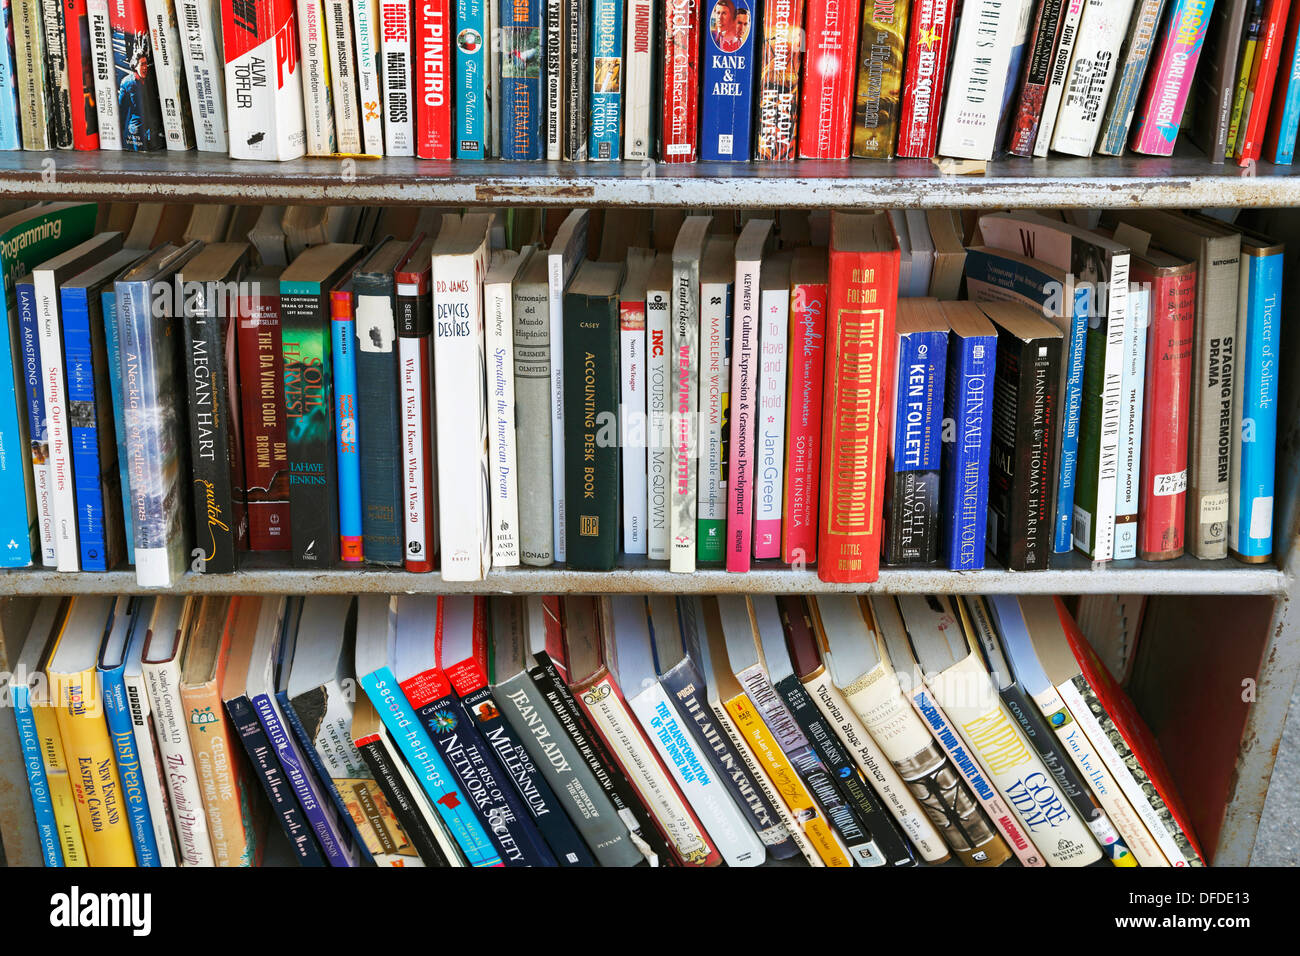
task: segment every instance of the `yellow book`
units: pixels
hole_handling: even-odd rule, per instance
[[[46,672],[58,731],[62,740],[67,774],[85,847],[85,860],[92,866],[135,866],[135,853],[111,740],[107,727],[97,668],[100,645],[112,616],[113,600],[108,597],[74,597],[54,645]]]
[[[87,866],[86,848],[82,837],[75,800],[54,709],[47,698],[38,701],[33,694],[32,708],[53,809],[64,866],[77,867]]]

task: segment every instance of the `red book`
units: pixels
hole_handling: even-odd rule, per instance
[[[818,573],[820,580],[843,583],[872,582],[878,578],[884,517],[884,483],[891,416],[891,378],[900,253],[897,240],[887,213],[853,214],[832,211],[824,387]]]
[[[905,57],[905,71],[900,111],[900,126],[897,156],[911,158],[929,158],[935,155],[953,28],[955,0],[922,0],[913,6]]]
[[[1110,718],[1119,734],[1185,836],[1196,857],[1204,864],[1204,856],[1197,843],[1195,833],[1154,737],[1132,702],[1097,656],[1058,596],[1054,600],[1063,630],[1082,674]],[[1170,859],[1174,867],[1189,865],[1186,860]]]
[[[1065,18],[1066,0],[1034,0],[1037,4],[1030,29],[1019,91],[1007,143],[1007,151],[1020,157],[1031,157],[1050,80],[1053,57]]]
[[[701,4],[693,0],[664,0],[664,40],[663,111],[661,123],[660,161],[667,163],[690,163],[697,161],[700,87],[699,74],[701,38]]]
[[[1273,103],[1264,144],[1264,156],[1275,162],[1278,155],[1279,138],[1282,132],[1281,126],[1287,100],[1288,86],[1291,81],[1291,67],[1294,62],[1297,45],[1300,41],[1300,4],[1294,4],[1291,9],[1285,33],[1285,40],[1280,54],[1279,69],[1283,72],[1280,81],[1282,85],[1273,98]]]
[[[436,542],[436,508],[432,425],[433,421],[431,259],[433,239],[420,236],[414,242],[409,253],[394,271],[396,316],[398,327],[399,383],[401,404],[404,518],[404,569],[414,573],[431,573]]]
[[[856,81],[856,70],[859,24],[859,0],[825,0],[820,3],[810,3],[806,14],[804,72],[799,135],[799,155],[804,158],[821,159],[847,159],[850,154],[850,142],[853,120],[852,110]]]
[[[451,50],[452,18],[449,0],[417,0],[415,7],[415,23],[416,155],[423,159],[449,160],[452,156],[452,115]]]
[[[1193,331],[1196,293],[1196,266],[1161,255],[1159,260],[1133,255],[1131,269],[1133,282],[1150,286],[1151,294],[1146,359],[1146,385],[1142,423],[1141,474],[1138,517],[1138,555],[1145,560],[1167,560],[1183,555],[1188,461],[1189,399],[1191,389]]]
[[[450,655],[444,637],[444,630],[440,627],[435,641],[436,661],[460,698],[488,686],[487,633],[487,599],[482,596],[474,596],[472,637],[468,655],[461,660],[449,660]]]
[[[1277,74],[1290,0],[1269,0],[1266,10],[1242,119],[1240,145],[1237,154],[1238,164],[1243,167],[1260,158]]]
[[[62,0],[65,12],[65,42],[69,81],[73,145],[76,150],[99,150],[98,118],[94,82],[94,68],[91,56],[91,44],[86,0]]]
[[[791,290],[786,433],[787,438],[781,559],[789,564],[811,564],[817,560],[817,520],[818,514],[824,362],[824,340],[827,293],[827,258],[825,248],[804,247],[796,250],[791,268]]]
[[[249,548],[254,551],[284,551],[290,548],[287,442],[277,273],[254,273],[247,281],[248,294],[241,294],[238,301],[237,344],[244,446],[243,453],[249,532]]]

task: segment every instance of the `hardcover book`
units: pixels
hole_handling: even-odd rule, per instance
[[[703,53],[700,153],[702,160],[748,161],[751,155],[753,131],[756,35],[759,29],[758,4],[753,0],[716,0],[710,7],[704,36]]]
[[[1202,52],[1206,65],[1194,74],[1192,93],[1196,120],[1189,129],[1189,136],[1205,153],[1210,162],[1220,164],[1224,162],[1235,87],[1237,59],[1241,46],[1249,0],[1221,0],[1211,9]]]
[[[402,514],[405,570],[412,572],[429,572],[433,570],[433,556],[436,544],[436,513],[433,424],[434,420],[431,339],[432,334],[431,265],[435,238],[423,236],[417,238],[401,262],[394,269],[395,306],[398,330],[398,351],[400,364]]]
[[[1116,560],[1131,559],[1137,557],[1139,487],[1141,482],[1141,440],[1145,382],[1145,366],[1147,338],[1150,321],[1151,289],[1135,286],[1130,293],[1130,308],[1133,321],[1127,325],[1122,350],[1123,367],[1121,385],[1119,461],[1116,498],[1116,524],[1114,554]]]
[[[548,256],[537,251],[522,267],[514,279],[512,303],[516,449],[518,470],[530,479],[518,484],[520,563],[531,566],[546,566],[554,561],[554,517],[552,453],[551,364],[548,273]]]

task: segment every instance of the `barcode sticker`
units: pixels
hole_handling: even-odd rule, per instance
[[[1091,526],[1092,516],[1090,512],[1076,505],[1074,509],[1074,523],[1073,534],[1076,545],[1082,545],[1090,554],[1092,545]]]
[[[1253,539],[1262,539],[1271,537],[1272,530],[1273,496],[1256,498],[1252,503],[1249,527],[1249,537]]]
[[[1227,492],[1208,494],[1202,497],[1200,505],[1200,523],[1203,524],[1226,521],[1228,516],[1228,501],[1229,497]]]
[[[733,134],[720,134],[718,137],[718,152],[722,155],[731,155],[733,150]]]
[[[1186,469],[1176,473],[1155,475],[1153,479],[1153,495],[1161,497],[1185,493],[1187,485],[1187,474]]]

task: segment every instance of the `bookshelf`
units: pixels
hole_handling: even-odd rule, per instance
[[[1148,612],[1158,623],[1144,639],[1145,668],[1134,696],[1165,749],[1205,849],[1217,865],[1248,864],[1300,659],[1300,357],[1288,335],[1283,349],[1274,562],[1264,564],[1181,560],[1158,564],[1130,560],[1097,567],[1076,554],[1059,569],[1035,573],[884,570],[875,585],[850,588],[822,583],[813,571],[774,566],[736,576],[717,569],[679,576],[637,558],[606,574],[557,569],[499,569],[477,584],[447,584],[439,575],[380,570],[312,572],[291,570],[262,559],[231,576],[186,575],[176,591],[195,594],[278,593],[823,593],[833,591],[908,593],[1139,593],[1153,596]],[[0,153],[0,198],[256,203],[482,206],[745,208],[913,207],[998,208],[1249,207],[1275,209],[1274,232],[1300,250],[1300,170],[1262,164],[1250,170],[1208,164],[1194,149],[1182,146],[1173,158],[995,160],[979,175],[954,175],[927,161],[660,166],[631,163],[596,164],[307,159],[280,164],[239,163],[212,154]],[[50,594],[140,593],[133,572],[60,574],[36,570],[0,574],[0,601]],[[1290,302],[1300,301],[1300,267],[1292,257],[1286,278]],[[1252,682],[1253,700],[1245,700],[1244,680]]]

